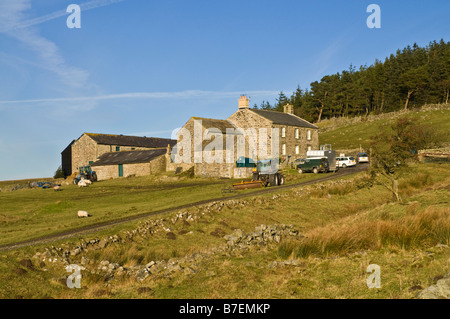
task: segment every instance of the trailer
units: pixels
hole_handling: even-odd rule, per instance
[[[324,148],[325,149],[317,150],[311,150],[307,151],[306,156],[307,154],[307,158],[320,158],[322,157],[327,158],[328,162],[328,171],[336,172],[339,170],[339,166],[337,161],[336,158],[336,153],[335,151],[330,149]]]

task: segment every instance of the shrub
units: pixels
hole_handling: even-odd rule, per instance
[[[56,179],[62,178],[66,178],[65,177],[64,171],[63,171],[61,166],[59,166],[55,172],[53,177]]]

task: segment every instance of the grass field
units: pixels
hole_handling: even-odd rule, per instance
[[[394,114],[390,113],[384,114],[378,118],[374,117],[368,120],[364,120],[353,122],[342,119],[336,119],[326,120],[317,124],[324,132],[320,133],[320,144],[331,144],[333,148],[337,150],[354,149],[362,148],[368,151],[370,144],[370,140],[371,136],[375,136],[381,129],[388,129],[398,117],[406,115],[419,121],[419,123],[431,126],[440,135],[447,136],[450,131],[450,108],[443,108],[439,110],[428,110],[410,111],[406,113],[398,113]]]
[[[414,298],[419,291],[435,283],[450,271],[450,164],[416,163],[399,179],[399,191],[403,201],[397,202],[390,191],[378,184],[369,186],[365,172],[314,185],[282,190],[262,195],[251,195],[255,190],[239,191],[252,196],[228,204],[226,197],[234,194],[221,192],[235,181],[229,180],[180,177],[167,173],[156,176],[125,178],[94,183],[86,189],[67,184],[59,191],[25,188],[6,192],[18,183],[26,184],[30,181],[0,181],[0,245],[63,232],[99,223],[219,197],[224,205],[203,205],[182,209],[197,218],[189,222],[172,222],[178,211],[125,223],[91,233],[40,245],[0,252],[0,298],[337,298]],[[379,119],[352,123],[325,121],[319,124],[326,130],[320,136],[320,144],[332,144],[334,149],[354,149],[368,146],[368,139],[382,127],[388,127],[396,116],[383,116]],[[66,284],[68,274],[60,258],[35,259],[34,254],[58,247],[70,250],[85,242],[117,235],[121,237],[154,223],[161,225],[160,231],[149,234],[145,233],[98,249],[92,248],[70,257],[70,263],[84,264],[81,289],[69,289]],[[250,234],[259,225],[292,225],[301,236],[284,238],[279,242],[237,250],[219,250],[228,242],[223,238],[238,229]],[[163,262],[178,261],[182,270],[171,273],[153,274],[140,281],[134,276],[107,275],[99,271],[105,260],[130,270],[153,261]],[[434,127],[442,135],[450,130],[449,109],[412,111],[408,115]],[[378,264],[381,270],[381,289],[368,289],[366,282],[369,264]],[[323,174],[299,174],[292,170],[286,170],[286,184],[322,178]],[[93,217],[78,219],[77,210],[87,210]]]
[[[224,198],[236,193],[225,193],[221,191],[230,187],[236,181],[230,180],[178,177],[171,176],[171,172],[157,176],[133,177],[97,182],[86,188],[73,185],[62,186],[62,191],[55,192],[53,189],[33,188],[20,189],[16,191],[0,192],[0,245],[21,241],[62,232],[99,223],[150,212],[179,206],[213,198]],[[299,175],[293,170],[285,170],[286,185],[294,183],[323,177],[323,174],[307,174]],[[93,216],[86,219],[77,217],[77,210],[87,211]],[[15,184],[11,181],[0,183],[0,187]],[[244,194],[258,189],[239,190]]]
[[[81,255],[90,261],[87,267],[96,269],[103,259],[129,267],[155,260],[171,260],[213,249],[224,244],[223,234],[230,234],[235,228],[250,232],[258,225],[291,224],[305,237],[301,239],[287,240],[275,245],[229,253],[214,255],[191,264],[196,270],[190,274],[180,272],[165,276],[151,276],[141,282],[129,277],[108,278],[94,273],[84,273],[82,289],[68,289],[65,283],[67,276],[63,265],[46,261],[43,266],[36,264],[31,270],[19,264],[21,260],[48,246],[32,247],[2,253],[0,268],[0,296],[8,298],[42,298],[46,297],[63,298],[411,298],[420,290],[434,283],[449,271],[449,229],[450,212],[448,208],[450,183],[450,171],[447,164],[416,164],[409,175],[400,180],[400,190],[404,203],[395,202],[389,192],[381,186],[364,187],[365,173],[343,178],[342,182],[332,182],[248,198],[239,205],[207,210],[197,207],[189,209],[193,213],[197,213],[201,218],[188,224],[173,224],[169,222],[174,213],[164,217],[176,238],[170,240],[162,233],[136,239],[131,242],[112,244],[104,249],[86,251]],[[365,281],[367,277],[366,267],[373,263],[380,265],[382,272],[382,289],[368,289]],[[53,245],[76,245],[78,239],[70,239]],[[408,222],[416,228],[414,233],[402,232]],[[272,266],[274,262],[280,263],[296,260],[295,265]],[[439,236],[427,236],[426,230],[433,232],[440,228]],[[134,222],[126,226],[129,230],[138,227],[142,223]],[[83,236],[84,240],[98,238],[99,234]],[[114,229],[103,234],[120,233],[121,229]],[[385,232],[376,232],[381,222]],[[72,262],[79,262],[80,255]]]

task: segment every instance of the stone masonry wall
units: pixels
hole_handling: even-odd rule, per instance
[[[318,133],[318,129],[313,129],[301,127],[288,126],[278,125],[273,126],[280,129],[280,134],[279,138],[280,148],[279,153],[282,160],[287,159],[290,155],[290,161],[299,158],[306,157],[306,153],[308,149],[308,146],[310,146],[312,150],[319,149]],[[282,144],[286,144],[286,153],[284,156],[282,153]],[[281,132],[281,127],[285,127],[285,137],[282,137]],[[309,129],[311,131],[310,135],[311,139],[307,139],[307,132]],[[295,129],[299,129],[298,139],[295,136]],[[296,153],[296,146],[299,146],[299,154]]]
[[[105,153],[112,152],[116,152],[116,147],[120,147],[120,151],[124,151],[141,150],[149,150],[153,148],[139,147],[130,146],[110,145],[98,144],[97,147],[97,157],[98,157]]]
[[[166,156],[162,155],[147,163],[143,163],[123,164],[123,177],[133,176],[145,176],[158,173],[165,171],[166,167],[165,157]],[[98,180],[104,180],[119,177],[119,169],[117,164],[115,165],[111,165],[95,166],[94,169],[96,172]]]
[[[72,173],[77,172],[79,167],[89,165],[89,161],[94,161],[98,158],[97,151],[97,143],[93,139],[88,136],[84,134],[84,135],[79,138],[72,146]]]
[[[164,172],[166,169],[166,159],[165,155],[162,155],[158,157],[149,162],[149,174],[154,174]]]
[[[233,171],[236,165],[235,163],[215,163],[211,164],[204,163],[200,164],[195,164],[194,169],[194,174],[198,176],[213,178],[233,178]]]
[[[228,119],[233,122],[236,126],[244,128],[266,128],[268,137],[267,148],[269,156],[270,155],[272,135],[271,132],[271,128],[279,128],[279,154],[282,160],[286,159],[288,155],[291,155],[291,159],[302,157],[306,157],[306,152],[309,145],[313,149],[319,149],[318,133],[318,129],[314,129],[284,125],[273,124],[268,120],[247,109],[242,109],[233,114]],[[286,156],[282,155],[282,144],[286,144]],[[295,138],[295,129],[299,128],[299,138]],[[307,131],[311,130],[311,139],[307,141]],[[282,137],[281,130],[284,127],[286,131],[285,137]],[[296,154],[295,149],[298,144],[299,148],[299,154]]]
[[[96,166],[92,169],[96,172],[98,180],[105,180],[113,178],[118,178],[118,165],[106,165],[102,166]]]

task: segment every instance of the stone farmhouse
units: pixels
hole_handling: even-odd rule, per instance
[[[282,163],[287,163],[301,157],[306,157],[307,150],[318,149],[319,145],[318,132],[318,127],[294,114],[292,105],[286,105],[283,112],[255,109],[249,108],[249,99],[243,94],[238,101],[238,110],[225,120],[191,117],[178,133],[176,148],[172,150],[172,158],[167,163],[167,170],[174,170],[178,167],[184,170],[194,167],[194,175],[209,177],[236,178],[244,178],[250,176],[251,170],[244,170],[236,168],[236,162],[241,155],[250,158],[255,161],[271,157],[275,153]],[[200,142],[192,137],[196,134],[200,137]],[[233,141],[232,146],[227,145],[227,141]],[[187,150],[189,151],[189,156],[182,153]],[[250,132],[256,132],[256,136],[247,133]],[[177,154],[179,158],[174,158],[173,154]]]
[[[251,168],[236,167],[236,161],[242,156],[255,160],[278,157],[283,165],[302,157],[306,157],[307,150],[319,148],[318,127],[295,115],[291,105],[286,105],[283,112],[272,111],[249,108],[249,99],[243,94],[238,101],[238,110],[225,120],[196,117],[191,117],[177,134],[177,140],[160,138],[105,134],[83,133],[77,140],[73,140],[62,152],[62,168],[66,177],[78,172],[79,167],[89,165],[96,171],[99,180],[121,177],[149,175],[165,171],[182,171],[193,169],[195,175],[207,177],[232,178],[246,178],[251,176]],[[196,133],[200,140],[196,139]]]
[[[91,165],[96,172],[99,180],[132,175],[147,175],[166,170],[166,157],[167,147],[172,147],[176,145],[176,140],[161,138],[130,136],[124,135],[84,133],[76,140],[74,140],[61,152],[62,160],[62,168],[66,177],[77,172],[79,167],[84,166]]]

